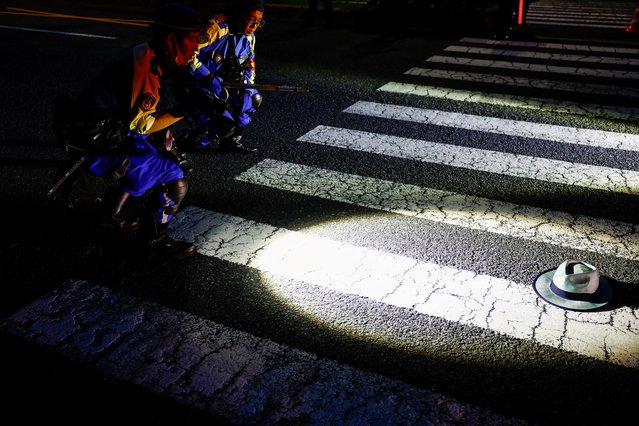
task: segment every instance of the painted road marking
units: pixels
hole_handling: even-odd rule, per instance
[[[495,331],[503,334],[633,368],[639,368],[639,308],[626,306],[606,312],[574,312],[555,307],[539,300],[530,283],[519,283],[504,279],[421,261],[408,257],[353,245],[342,242],[190,206],[178,213],[172,235],[177,238],[195,242],[199,253],[256,269],[262,272],[274,288],[284,292],[287,299],[286,289],[293,286],[290,282],[305,283],[395,306],[414,310],[418,313]],[[258,165],[241,176],[239,180],[272,182],[272,174],[261,179],[264,167]],[[277,167],[287,168],[289,173],[296,175],[300,166],[269,162],[271,170]],[[341,185],[330,179],[332,192]],[[341,182],[343,191],[354,182]],[[298,306],[304,310],[314,310],[313,306]],[[314,188],[299,191],[303,193],[311,192]],[[352,186],[361,190],[363,186]]]
[[[628,17],[628,11],[609,12],[607,13],[591,9],[591,12],[585,13],[583,9],[573,11],[561,9],[561,16],[563,17],[572,19],[573,21],[586,19],[590,22],[617,22],[622,23],[626,21]],[[559,9],[555,8],[552,9],[540,10],[536,8],[536,10],[529,11],[526,16],[527,18],[531,16],[542,17],[551,17],[561,19],[561,17],[558,18],[558,13]]]
[[[569,22],[557,20],[549,21],[551,20],[546,20],[526,19],[527,24],[555,25],[564,27],[569,26],[575,27],[596,28],[601,28],[621,30],[625,29],[627,25],[618,24],[614,25],[598,24],[594,24],[575,22]]]
[[[126,295],[86,281],[74,280],[26,306],[0,323],[3,329],[32,343],[50,348],[72,360],[79,361],[105,374],[126,382],[136,384],[183,404],[239,424],[255,424],[256,418],[263,424],[296,423],[301,417],[313,424],[340,424],[347,418],[349,424],[396,424],[437,423],[443,419],[450,419],[453,423],[474,424],[487,421],[491,424],[528,424],[436,393],[326,359],[200,318]]]
[[[0,25],[0,28],[7,29],[23,31],[37,32],[58,34],[63,35],[92,38],[111,39],[117,39],[117,37],[110,36],[106,36],[91,34],[84,33],[66,32],[30,28],[20,27]]]
[[[463,43],[492,45],[495,46],[502,46],[531,47],[547,49],[580,51],[617,54],[639,54],[639,49],[630,47],[618,46],[608,46],[586,45],[566,43],[562,43],[538,41],[526,41],[477,38],[468,37],[458,40]]]
[[[552,90],[568,92],[601,95],[610,95],[630,97],[639,97],[639,90],[626,86],[612,85],[589,83],[568,82],[552,80],[536,79],[525,77],[470,72],[413,67],[403,74],[422,77],[490,84],[498,84],[504,86],[512,86],[546,90]]]
[[[633,58],[610,57],[604,56],[595,56],[572,54],[531,51],[513,50],[452,45],[444,48],[444,51],[451,52],[471,54],[478,54],[496,56],[511,56],[521,58],[525,58],[542,59],[548,61],[566,61],[582,63],[610,64],[628,66],[639,66],[639,59]]]
[[[348,129],[325,126],[319,126],[298,138],[299,141],[407,159],[511,176],[628,194],[639,194],[639,171],[628,170],[570,162],[454,145]]]
[[[639,233],[636,225],[584,216],[574,216],[567,213],[520,205],[456,193],[339,172],[269,159],[265,159],[235,178],[241,181],[378,210],[496,234],[609,255],[639,261]]]
[[[444,99],[469,103],[481,103],[499,106],[520,108],[541,111],[595,116],[605,118],[626,120],[639,118],[639,109],[621,107],[612,105],[588,104],[528,97],[489,93],[477,91],[458,90],[454,89],[397,82],[389,82],[376,90],[387,92]]]
[[[61,19],[71,19],[118,24],[144,27],[148,27],[153,21],[139,19],[117,18],[109,18],[90,16],[73,15],[48,11],[10,7],[8,7],[3,10],[0,10],[0,13],[5,14],[19,15]]]
[[[477,131],[567,143],[596,147],[634,151],[639,151],[639,134],[631,134],[538,123],[443,111],[363,101],[359,101],[344,110],[344,112],[388,119],[408,121],[417,123],[458,128]]]
[[[503,69],[532,72],[575,75],[599,78],[624,79],[639,79],[639,72],[623,70],[586,68],[580,67],[560,66],[549,64],[541,64],[491,60],[460,57],[441,56],[435,55],[426,60],[430,63],[438,63],[464,66]],[[419,68],[412,68],[412,70],[422,70]]]

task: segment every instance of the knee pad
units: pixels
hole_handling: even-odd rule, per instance
[[[172,215],[176,213],[181,203],[185,197],[188,191],[188,181],[185,179],[176,179],[166,184],[166,195],[168,198],[168,203],[165,203],[164,208],[164,212],[168,215]]]
[[[257,110],[260,106],[262,102],[263,99],[261,94],[257,93],[251,97],[253,109]]]

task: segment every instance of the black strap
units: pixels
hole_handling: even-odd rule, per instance
[[[228,37],[230,38],[229,45],[224,61],[223,68],[223,80],[231,82],[240,82],[242,79],[242,68],[238,58],[237,57],[235,52],[236,48],[235,34],[229,33]]]

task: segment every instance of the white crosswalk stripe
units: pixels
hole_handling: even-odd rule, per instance
[[[359,101],[347,108],[342,112],[389,119],[408,121],[417,123],[459,128],[481,132],[491,133],[588,146],[633,151],[639,151],[639,134],[622,133],[530,122],[467,114],[418,108],[406,106],[363,101]]]
[[[601,95],[608,95],[632,97],[639,97],[639,90],[632,88],[609,85],[589,83],[565,82],[543,79],[535,79],[524,77],[518,77],[481,73],[455,71],[416,67],[413,67],[405,72],[405,74],[415,76],[438,79],[446,79],[487,84],[499,84],[505,86],[531,87],[537,89],[585,93]]]
[[[166,397],[238,424],[277,425],[288,422],[296,423],[301,418],[312,419],[313,424],[339,424],[347,417],[352,424],[369,424],[376,421],[388,425],[413,424],[416,417],[427,423],[439,423],[444,419],[453,422],[476,423],[487,420],[492,424],[528,424],[424,389],[418,388],[368,372],[356,369],[185,313],[132,297],[86,281],[71,280],[55,291],[40,298],[0,323],[1,329],[21,336],[31,343],[44,346],[71,359],[76,360],[123,381],[135,383]]]
[[[546,61],[573,62],[587,64],[599,64],[626,66],[639,66],[639,59],[635,58],[630,58],[593,55],[573,54],[552,52],[532,51],[505,49],[498,49],[486,47],[472,47],[466,46],[452,45],[445,48],[444,51],[447,52],[496,56],[503,56],[521,58],[545,60]]]
[[[639,172],[528,156],[452,145],[346,129],[323,126],[319,126],[298,139],[299,141],[360,151],[424,162],[433,163],[505,175],[616,192],[639,195]]]
[[[471,37],[465,37],[459,40],[462,43],[492,46],[525,47],[548,50],[571,51],[579,51],[591,53],[598,53],[624,55],[634,55],[639,54],[639,48],[620,46],[609,46],[591,45],[542,41],[510,40],[490,39]]]
[[[498,106],[519,108],[524,109],[581,115],[589,115],[613,119],[639,119],[639,108],[617,106],[613,105],[604,105],[593,103],[589,104],[566,101],[555,101],[550,103],[548,99],[542,98],[528,97],[475,91],[454,89],[398,82],[389,82],[377,90],[394,93],[420,96],[464,102],[481,103]]]
[[[257,165],[238,176],[239,180],[251,183],[394,213],[487,232],[551,244],[559,244],[579,250],[593,251],[639,261],[639,235],[635,225],[588,217],[579,217],[568,214],[445,191],[343,173],[301,165],[270,160],[264,160]]]
[[[575,75],[591,77],[601,77],[619,79],[639,79],[639,72],[623,70],[605,69],[579,68],[556,65],[525,63],[509,61],[500,61],[485,59],[476,59],[461,57],[453,57],[436,55],[427,59],[427,62],[432,63],[450,64],[460,66],[466,66],[503,69],[544,73]],[[405,73],[417,75],[427,75],[422,68],[415,67]]]

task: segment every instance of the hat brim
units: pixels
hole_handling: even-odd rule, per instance
[[[613,293],[611,284],[602,276],[599,277],[599,284],[597,290],[589,301],[579,300],[573,300],[565,298],[554,293],[550,287],[552,282],[553,276],[557,268],[540,273],[533,281],[533,288],[538,295],[547,302],[553,305],[566,309],[578,311],[589,311],[603,308],[611,302]]]
[[[157,22],[153,22],[146,28],[152,31],[160,30],[162,29],[170,31],[179,31],[188,33],[193,32],[200,32],[202,27],[196,26],[197,27],[189,26],[180,26],[170,25],[162,23]]]

